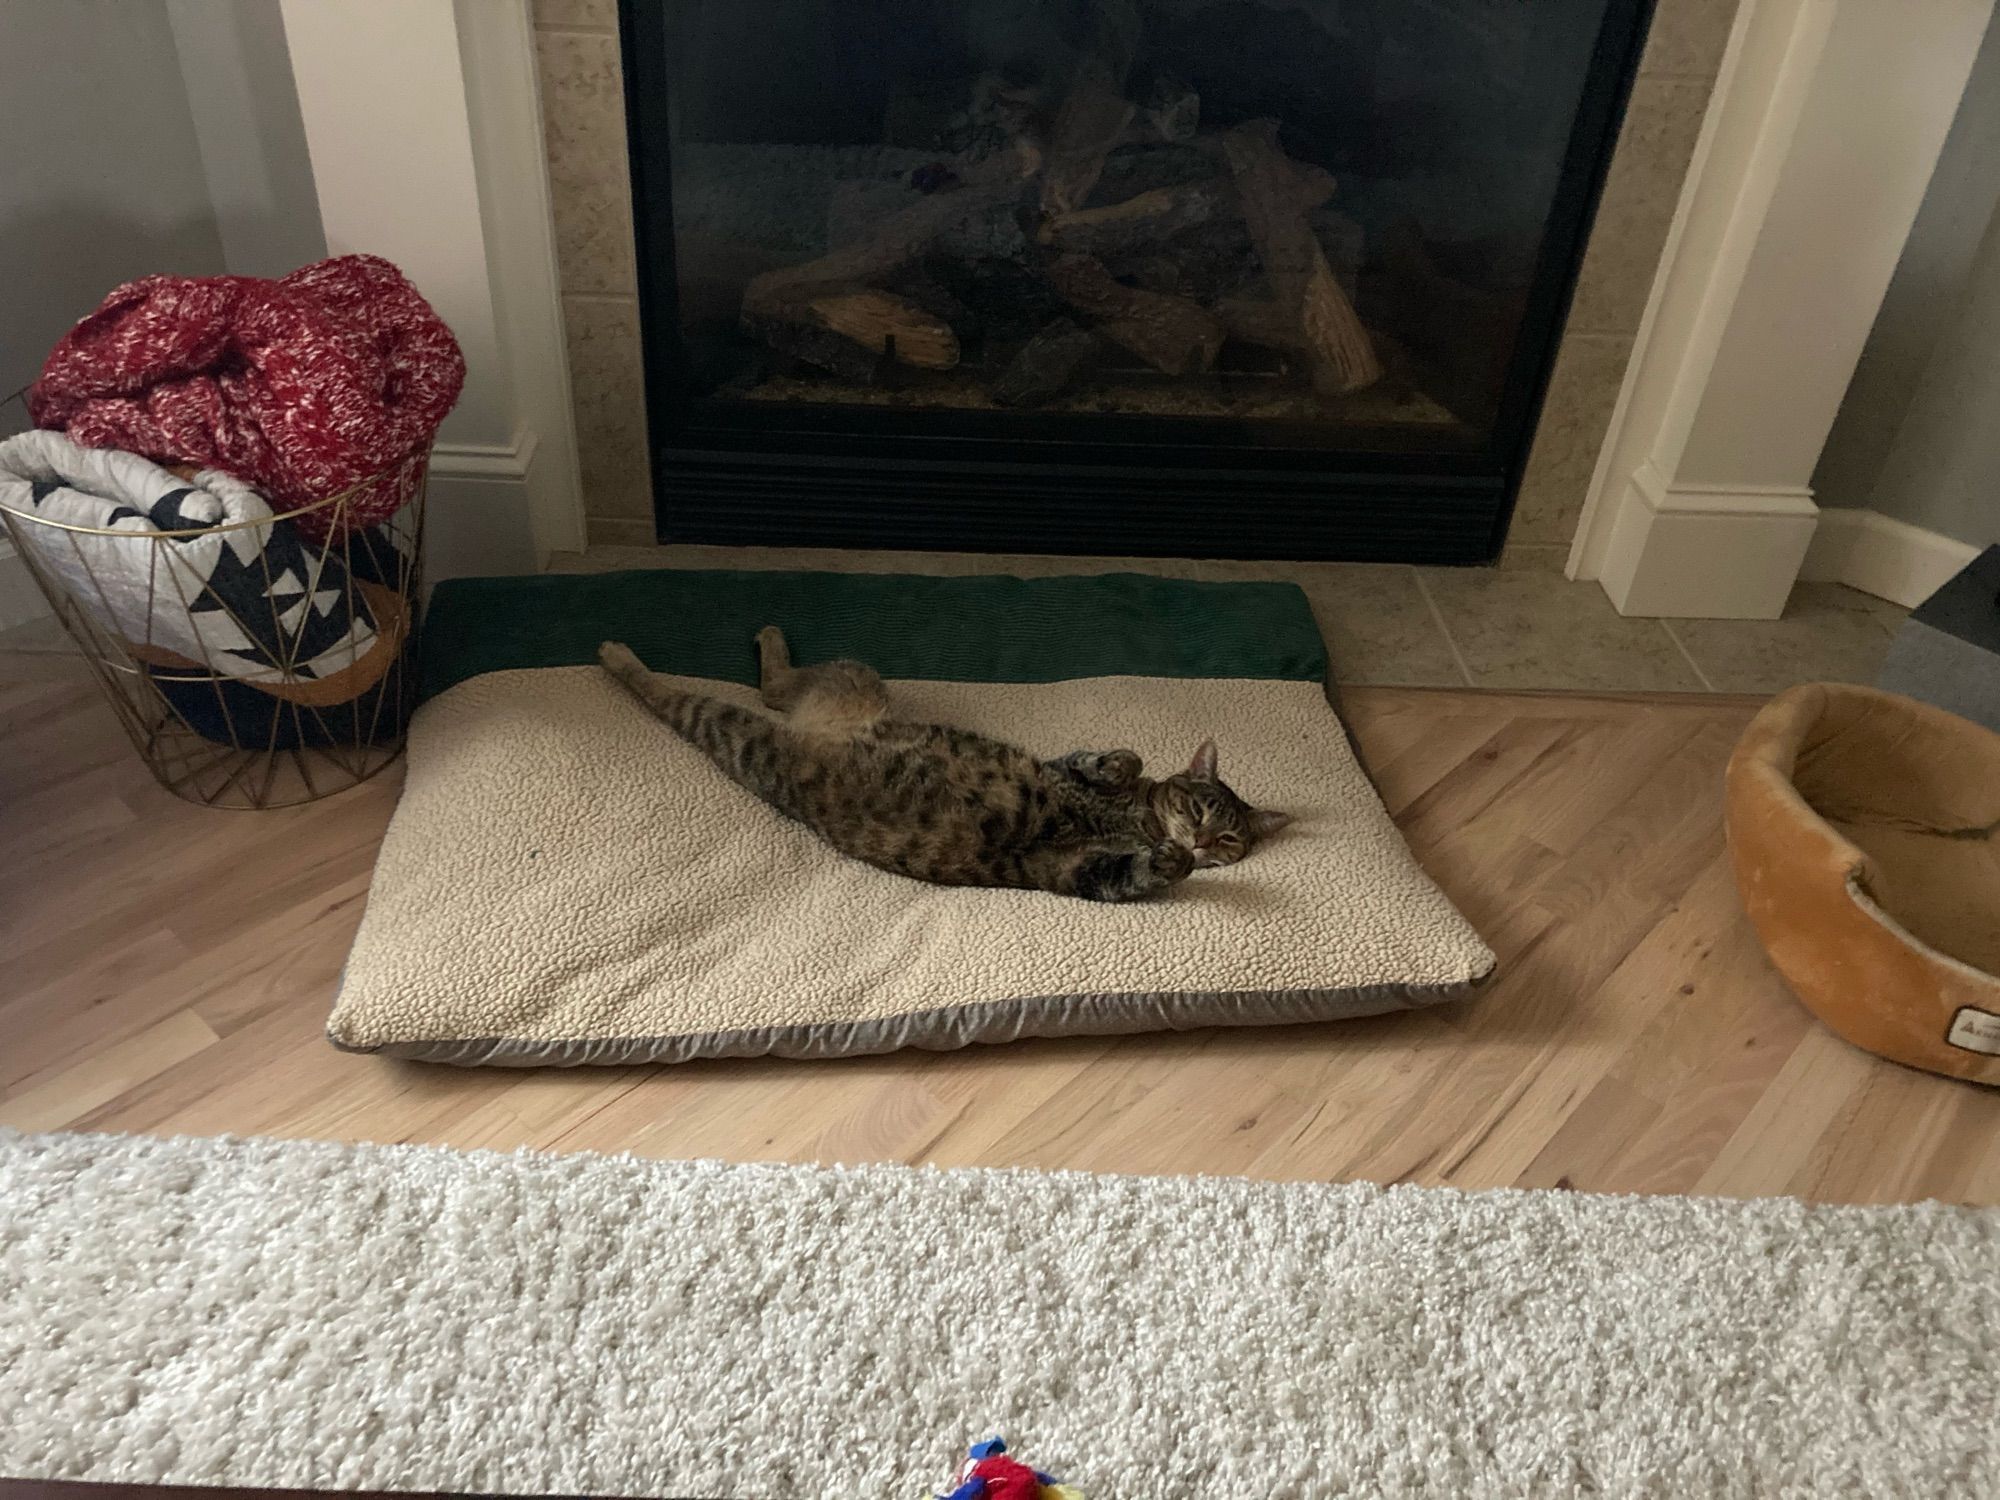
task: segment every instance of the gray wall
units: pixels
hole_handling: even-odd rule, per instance
[[[324,256],[324,240],[281,16],[276,0],[0,0],[0,437],[27,426],[25,403],[7,399],[35,378],[50,346],[117,284],[149,273],[277,275]],[[20,560],[0,537],[0,629],[19,625],[48,612]]]
[[[49,346],[118,282],[155,271],[207,274],[224,270],[224,254],[164,0],[7,0],[0,4],[0,399],[33,379]],[[19,402],[0,415],[19,418]]]
[[[1901,260],[1813,478],[1817,501],[1824,506],[1866,507],[1977,546],[2000,542],[2000,25],[1989,27],[1964,98]]]
[[[281,10],[275,0],[165,0],[227,269],[234,274],[275,277],[325,257],[326,247]]]
[[[116,284],[148,273],[279,275],[325,255],[324,241],[280,11],[270,0],[0,0],[0,308],[0,399],[31,381],[50,345]],[[0,433],[22,425],[21,404],[0,408]]]

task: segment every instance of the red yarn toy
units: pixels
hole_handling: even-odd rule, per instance
[[[953,1487],[939,1500],[1083,1500],[1082,1492],[1005,1455],[1005,1442],[997,1437],[973,1445],[966,1460],[953,1477]]]
[[[1041,1486],[1036,1471],[1004,1454],[980,1460],[970,1465],[967,1484],[977,1483],[980,1487],[977,1493],[981,1500],[1039,1500]],[[961,1500],[972,1500],[972,1496],[964,1496]],[[968,1485],[960,1485],[960,1490],[966,1489]]]

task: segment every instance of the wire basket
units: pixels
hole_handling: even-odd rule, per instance
[[[314,801],[369,779],[397,758],[413,699],[428,455],[427,450],[322,500],[266,518],[183,530],[138,530],[70,525],[0,504],[0,522],[63,626],[81,649],[139,754],[163,788],[186,800],[217,808],[263,809]],[[176,550],[216,540],[229,552],[236,588],[226,592]],[[407,486],[411,498],[384,521],[350,521],[349,506],[383,485]],[[307,614],[345,621],[339,642],[304,661]],[[283,554],[274,568],[273,539],[283,539]]]

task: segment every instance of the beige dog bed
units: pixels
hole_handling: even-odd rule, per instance
[[[753,1054],[825,1056],[1051,1035],[1332,1019],[1436,1002],[1467,992],[1491,970],[1492,954],[1411,858],[1356,762],[1320,685],[1325,661],[1302,594],[1283,585],[1194,585],[1130,576],[1036,581],[650,572],[599,578],[472,581],[440,587],[427,659],[428,701],[410,727],[410,773],[328,1029],[341,1048],[463,1063],[620,1063]],[[623,636],[652,667],[752,706],[753,630],[779,622],[802,662],[848,654],[880,665],[900,711],[1005,736],[1051,756],[1082,746],[1130,745],[1152,765],[1178,765],[1207,734],[1220,738],[1223,773],[1247,799],[1293,812],[1298,821],[1237,866],[1200,872],[1164,898],[1112,907],[1033,892],[947,889],[905,880],[844,859],[728,782],[588,661],[602,637]]]

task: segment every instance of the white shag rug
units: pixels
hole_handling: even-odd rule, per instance
[[[235,1485],[696,1496],[922,1495],[940,1486],[967,1441],[1002,1431],[1020,1455],[1104,1500],[1146,1497],[1999,1494],[2000,1216],[1940,1206],[1857,1210],[1757,1202],[886,1168],[823,1170],[278,1142],[0,1134],[0,1474]]]

